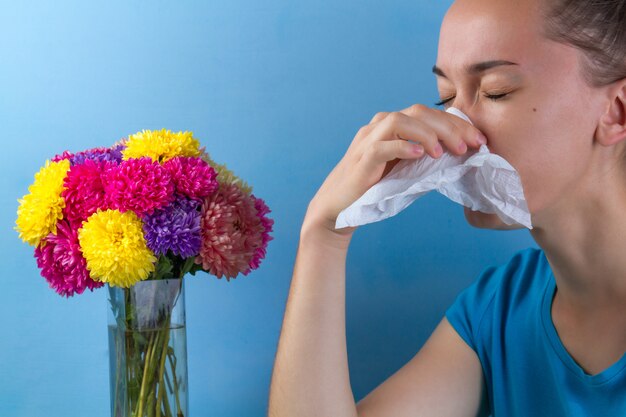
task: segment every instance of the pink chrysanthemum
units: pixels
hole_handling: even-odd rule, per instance
[[[205,161],[198,157],[175,157],[163,163],[163,167],[169,171],[175,186],[176,193],[186,196],[192,199],[203,199],[216,190],[218,186],[216,170]]]
[[[254,199],[255,207],[257,211],[257,215],[260,219],[264,229],[262,234],[261,245],[256,250],[249,266],[252,269],[256,269],[260,266],[260,261],[266,256],[266,248],[269,241],[273,240],[273,237],[268,234],[273,230],[274,220],[264,216],[271,211],[262,199],[257,198],[253,195],[250,196]]]
[[[258,249],[262,247],[266,228],[258,214],[254,199],[234,184],[224,184],[220,183],[218,189],[202,202],[201,226],[202,244],[199,254],[195,260],[196,264],[201,264],[203,269],[219,278],[226,276],[227,280],[234,278],[240,273],[247,275],[250,271],[250,265],[258,254]]]
[[[57,223],[57,231],[56,235],[52,233],[42,239],[41,245],[35,249],[35,256],[42,275],[56,292],[62,296],[69,297],[75,294],[82,294],[86,288],[92,290],[102,287],[105,283],[94,281],[89,275],[85,260],[80,249],[77,234],[79,224],[70,224],[67,220],[62,220]]]
[[[121,164],[106,171],[103,176],[103,182],[108,198],[109,207],[123,212],[131,210],[141,217],[147,214],[152,214],[154,210],[165,206],[174,200],[174,187],[170,173],[157,162],[148,157],[125,159]]]
[[[101,177],[108,170],[117,165],[116,163],[107,161],[95,161],[88,159],[83,164],[71,166],[64,181],[65,188],[62,193],[62,197],[65,199],[66,205],[63,213],[65,218],[73,222],[85,220],[99,209],[106,210],[108,206],[105,189]]]

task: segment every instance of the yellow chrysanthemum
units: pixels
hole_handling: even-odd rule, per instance
[[[70,167],[69,159],[51,163],[48,159],[44,166],[35,174],[34,182],[28,189],[30,193],[18,200],[19,203],[15,229],[23,241],[34,246],[39,246],[41,240],[51,232],[56,234],[57,221],[63,218],[62,210],[65,206],[65,202],[61,195],[64,188],[64,180]]]
[[[143,233],[141,220],[132,210],[122,213],[117,210],[99,210],[87,219],[78,231],[78,237],[81,249],[91,276],[94,280],[108,283],[112,286],[129,287],[139,281],[147,278],[155,269],[156,256],[147,246]]]
[[[237,176],[223,164],[219,164],[213,161],[203,147],[201,151],[200,157],[212,167],[216,170],[217,174],[218,174],[216,178],[219,183],[226,184],[234,184],[238,186],[242,191],[249,195],[252,193],[252,187],[244,181],[244,180]]]
[[[178,132],[174,133],[169,130],[163,129],[159,131],[145,130],[129,136],[126,142],[126,147],[123,153],[123,159],[138,158],[146,156],[161,163],[178,156],[195,157],[200,155],[199,144],[198,140],[194,138],[192,132]]]

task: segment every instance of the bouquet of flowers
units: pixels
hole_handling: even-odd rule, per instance
[[[265,256],[274,221],[266,216],[270,211],[264,201],[252,195],[252,188],[223,165],[215,163],[191,132],[173,132],[163,129],[159,131],[143,130],[120,140],[109,148],[96,148],[76,153],[64,152],[45,162],[19,204],[15,229],[23,241],[35,247],[34,254],[42,275],[58,294],[68,297],[108,285],[117,334],[110,333],[110,341],[117,356],[112,366],[112,410],[115,415],[185,415],[179,394],[180,379],[175,374],[177,367],[176,350],[170,345],[175,303],[180,296],[184,275],[203,271],[220,278],[233,279],[240,273],[246,275],[258,267]],[[153,288],[139,291],[139,283],[164,280],[177,283],[162,294]],[[120,400],[119,390],[126,393],[124,400]]]

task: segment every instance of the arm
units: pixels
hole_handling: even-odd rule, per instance
[[[347,240],[338,240],[320,228],[302,228],[301,235],[274,367],[270,390],[269,417],[307,417],[311,416],[356,417],[357,411],[349,379],[345,325],[345,267],[348,245]]]
[[[309,205],[301,231],[297,255],[272,375],[268,412],[269,417],[400,417],[404,416],[473,417],[479,414],[486,404],[482,371],[478,357],[445,320],[413,359],[356,405],[349,381],[345,326],[345,267],[348,248],[354,228],[334,229],[337,215],[382,178],[397,159],[418,159],[428,152],[434,159],[440,156],[437,146],[440,140],[450,149],[459,154],[464,154],[468,146],[479,147],[478,131],[470,124],[453,115],[417,104],[399,112],[377,113],[369,124],[359,129],[346,154],[325,180]],[[417,148],[406,139],[413,139],[422,142]]]
[[[485,383],[480,360],[444,317],[425,344],[411,360],[356,404],[350,387],[345,328],[345,265],[348,243],[336,240],[319,229],[302,230],[301,237],[270,387],[269,417],[299,417],[318,416],[343,417],[487,417],[489,408]]]
[[[489,406],[484,377],[480,361],[477,355],[464,341],[444,317],[418,353],[406,364],[365,397],[357,403],[358,417],[487,417],[489,413]]]

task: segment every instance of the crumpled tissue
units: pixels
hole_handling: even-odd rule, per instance
[[[427,154],[418,159],[401,159],[387,175],[369,189],[358,199],[339,213],[336,221],[335,228],[353,227],[375,222],[391,217],[408,207],[414,201],[430,191],[435,190],[452,200],[475,211],[497,214],[500,219],[508,225],[518,223],[532,230],[531,218],[524,195],[519,175],[513,167],[501,156],[491,153],[486,145],[481,145],[477,151],[469,149],[464,155],[455,155],[444,149],[443,155],[438,158],[433,158]],[[449,107],[446,111],[472,123],[466,115],[457,108]]]

